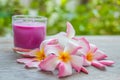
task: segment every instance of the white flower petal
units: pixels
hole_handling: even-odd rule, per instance
[[[40,50],[44,49],[44,48],[46,45],[57,44],[58,40],[55,38],[51,39],[47,39],[42,42],[40,46]]]
[[[52,55],[50,55],[42,61],[41,62],[39,65],[39,67],[41,70],[50,71],[54,71],[57,66],[59,62],[56,56],[57,55],[50,54]]]
[[[71,38],[75,36],[75,31],[73,27],[70,22],[67,22],[67,31],[66,31],[68,39],[69,38]]]
[[[63,77],[68,76],[72,74],[72,68],[70,63],[68,62],[69,63],[60,62],[59,66],[58,67],[59,71],[58,75],[59,77]]]
[[[77,50],[82,48],[76,43],[77,42],[71,39],[69,39],[66,44],[65,49],[64,47],[64,52],[69,52],[70,54],[74,54],[72,53],[76,54],[77,53],[73,53],[75,52],[79,51]],[[76,49],[77,51],[75,51]]]
[[[60,45],[64,48],[67,44],[69,40],[66,36],[59,36],[58,39]]]
[[[57,57],[59,54],[59,53],[62,49],[60,45],[49,45],[45,46],[45,49],[44,49],[46,56],[50,55],[51,54],[55,54]]]
[[[24,63],[24,64],[34,61],[34,59],[32,58],[20,58],[22,59],[17,59],[17,62],[20,63]]]
[[[80,47],[81,45],[82,49],[81,49],[76,53],[80,55],[82,54],[86,54],[90,49],[90,47],[89,43],[85,37],[78,38],[74,37],[73,39],[77,41],[77,45],[78,43]]]
[[[90,45],[90,50],[93,54],[98,48],[95,46],[97,45],[91,44]]]
[[[37,52],[41,51],[39,50],[41,49],[37,48],[32,50],[29,52],[24,53],[26,54],[21,54],[25,57],[35,57]]]
[[[91,62],[85,59],[83,65],[84,66],[90,66],[91,64]]]
[[[103,51],[99,50],[97,50],[94,54],[94,59],[99,60],[105,59],[107,56]]]
[[[40,63],[40,61],[35,61],[27,63],[25,65],[26,68],[38,68],[38,66]]]
[[[82,67],[81,70],[83,72],[87,74],[88,74],[88,72],[86,68],[84,67]]]
[[[73,55],[71,57],[71,63],[73,68],[78,72],[80,72],[83,64],[83,58],[79,56]]]
[[[97,61],[92,61],[91,65],[99,69],[105,69],[105,65],[102,64]]]
[[[102,60],[98,62],[102,63],[101,64],[105,65],[110,66],[116,62],[109,60]]]

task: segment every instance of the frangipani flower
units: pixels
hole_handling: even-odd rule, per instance
[[[72,40],[72,39],[75,35],[75,31],[72,25],[68,22],[67,23],[67,27],[66,32],[61,32],[57,34],[54,36],[53,37],[53,38],[57,38],[59,43],[60,45],[61,43],[61,46],[65,47],[68,41],[68,40]]]
[[[66,27],[66,32],[61,32],[55,35],[54,37],[60,38],[58,37],[60,36],[67,36],[65,37],[70,39],[74,37],[75,35],[75,31],[73,27],[70,22],[68,22],[66,23],[67,29]]]
[[[62,77],[67,76],[72,74],[72,68],[73,68],[78,72],[82,71],[81,70],[86,73],[88,73],[86,69],[82,66],[83,64],[84,58],[76,55],[77,50],[81,49],[81,48],[80,46],[73,49],[73,48],[71,48],[74,46],[76,45],[72,43],[69,42],[71,41],[68,41],[68,43],[63,50],[62,50],[58,48],[56,48],[57,50],[57,52],[53,50],[53,52],[55,53],[51,54],[42,61],[41,62],[39,65],[39,68],[42,70],[49,71],[53,71],[57,68],[59,72],[58,75],[60,77]],[[73,46],[71,47],[70,44],[71,45]]]
[[[76,47],[80,46],[83,48],[79,50],[78,53],[83,53],[81,54],[88,52],[88,51],[90,47],[89,48],[89,43],[84,37],[80,37],[80,38],[75,36],[75,31],[73,27],[70,22],[67,22],[67,28],[66,32],[61,32],[54,36],[53,35],[53,39],[54,37],[58,39],[59,44],[61,44],[64,48],[69,40],[70,41],[77,44]],[[72,47],[72,46],[71,45],[71,47]]]
[[[75,31],[72,25],[70,24],[72,23],[67,22],[67,26],[66,35],[68,38],[73,38],[75,35]]]
[[[76,43],[82,47],[82,49],[77,52],[77,56],[78,55],[86,54],[90,49],[89,43],[85,37],[74,37],[73,39]]]
[[[37,49],[31,51],[23,55],[27,55],[25,58],[17,59],[17,62],[22,63],[26,64],[25,65],[25,67],[31,68],[32,67],[38,67],[38,63],[39,64],[41,60],[42,60],[47,56],[44,54],[44,50],[41,50],[37,48]],[[32,54],[32,55],[31,56],[31,54]],[[28,56],[30,57],[27,57]]]
[[[107,56],[105,53],[100,50],[94,45],[89,43],[85,37],[75,37],[75,31],[72,25],[68,22],[67,21],[67,25],[66,36],[65,36],[61,39],[60,37],[59,42],[63,43],[63,45],[66,45],[67,41],[70,40],[74,42],[75,43],[77,43],[76,47],[79,46],[83,47],[81,48],[83,49],[78,50],[76,54],[82,56],[80,55],[84,54],[86,59],[85,60],[86,63],[84,63],[85,66],[92,65],[98,68],[105,68],[105,65],[108,66],[112,65],[114,62],[109,60],[104,60]]]
[[[98,49],[95,45],[91,44],[89,44],[90,46],[90,50],[85,54],[85,58],[86,62],[84,65],[86,66],[91,65],[95,67],[100,69],[104,69],[106,65],[107,66],[110,66],[115,63],[113,62],[115,61],[105,60],[106,57],[107,59],[107,55],[102,51]]]
[[[17,62],[22,63],[24,63],[26,65],[24,66],[29,68],[36,67],[34,68],[38,67],[38,65],[42,60],[46,58],[47,55],[44,53],[50,48],[48,47],[52,48],[55,48],[51,46],[54,45],[52,44],[56,44],[57,40],[55,39],[48,39],[50,40],[46,40],[41,43],[40,49],[38,48],[26,53],[25,53],[21,55],[25,58],[17,59]],[[48,45],[49,45],[50,46],[48,46]],[[55,45],[55,46],[56,46],[57,45]]]

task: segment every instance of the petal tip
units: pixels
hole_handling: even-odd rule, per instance
[[[82,67],[81,70],[83,72],[87,74],[88,74],[88,70],[84,67]]]
[[[102,64],[97,61],[93,61],[91,65],[101,70],[105,70],[105,65]]]

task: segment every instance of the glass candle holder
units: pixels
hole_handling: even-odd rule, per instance
[[[28,51],[32,49],[39,48],[41,43],[45,38],[46,34],[46,30],[47,18],[42,16],[37,16],[21,15],[14,15],[12,18],[13,36],[14,34],[14,49],[17,51]]]

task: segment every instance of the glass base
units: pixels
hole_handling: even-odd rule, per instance
[[[24,54],[27,52],[30,52],[32,50],[30,49],[23,49],[25,48],[14,47],[13,50],[15,53]]]

